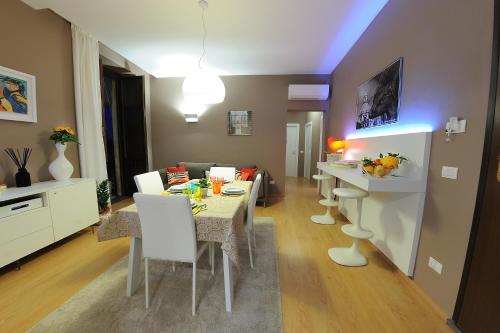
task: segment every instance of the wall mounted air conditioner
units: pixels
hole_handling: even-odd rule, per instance
[[[288,92],[288,100],[327,100],[329,96],[329,84],[290,84]]]

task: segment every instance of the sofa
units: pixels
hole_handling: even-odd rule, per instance
[[[202,162],[180,162],[176,164],[177,167],[181,166],[185,167],[189,174],[190,179],[200,179],[205,177],[205,171],[210,170],[211,167],[233,167],[239,170],[242,168],[248,168],[257,169],[254,177],[261,173],[262,181],[258,194],[257,203],[261,204],[266,208],[268,197],[269,177],[266,171],[261,169],[258,169],[256,165],[248,164],[226,164],[222,163]],[[165,186],[167,185],[167,175],[166,168],[158,170]]]

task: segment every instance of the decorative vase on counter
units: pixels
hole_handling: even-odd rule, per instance
[[[396,177],[405,177],[409,176],[410,171],[410,167],[407,161],[404,161],[399,164],[398,168],[392,170],[391,174]]]
[[[73,166],[66,158],[64,153],[66,149],[66,144],[57,142],[55,145],[58,155],[56,159],[50,163],[49,167],[49,171],[52,176],[55,180],[66,180],[70,178],[74,170]]]
[[[15,176],[16,186],[17,187],[26,187],[31,186],[31,182],[30,175],[26,168],[20,168],[16,174]]]

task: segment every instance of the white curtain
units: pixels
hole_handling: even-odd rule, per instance
[[[76,109],[77,131],[80,144],[79,149],[81,176],[84,178],[93,178],[99,181],[107,179],[106,159],[103,139],[102,134],[102,112],[100,78],[99,51],[98,41],[91,35],[72,24],[73,56],[75,91],[75,101]]]

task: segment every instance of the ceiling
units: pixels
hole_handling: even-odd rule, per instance
[[[389,0],[208,0],[209,4],[206,14],[208,32],[207,53],[203,63],[204,67],[212,69],[219,75],[309,74],[330,74]],[[202,31],[201,10],[196,0],[43,0],[22,0],[36,9],[49,8],[63,17],[91,33],[100,41],[140,67],[157,77],[185,76],[198,67],[198,59],[201,54]]]

